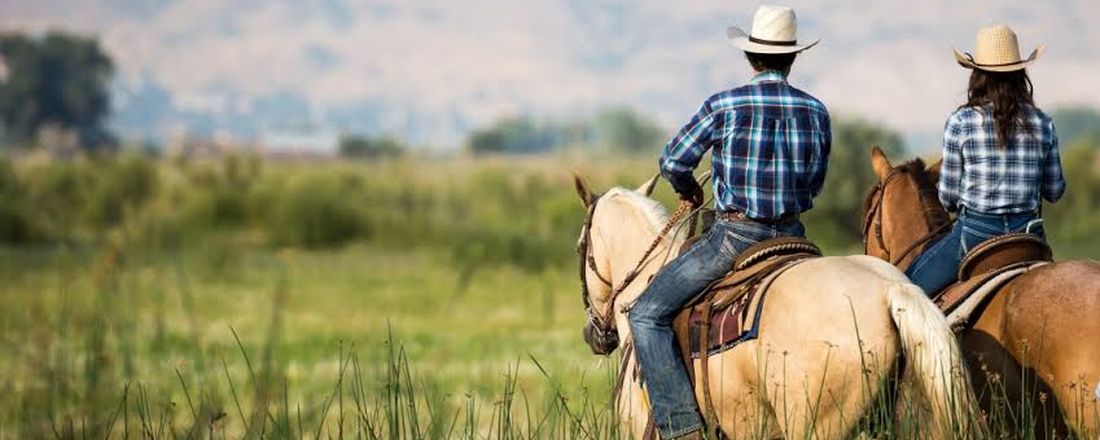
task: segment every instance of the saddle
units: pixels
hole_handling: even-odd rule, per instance
[[[933,300],[948,318],[948,322],[957,330],[967,327],[975,313],[982,309],[992,294],[1009,281],[1033,268],[1053,261],[1052,250],[1046,242],[1034,234],[1022,233],[1011,233],[994,237],[983,242],[971,249],[963,259],[958,272],[958,280],[933,296]]]
[[[789,268],[807,259],[821,256],[820,248],[802,237],[781,237],[764,241],[752,246],[738,256],[729,274],[711,284],[684,308],[673,321],[673,327],[685,366],[697,388],[701,389],[705,398],[700,407],[711,421],[712,406],[708,383],[708,356],[728,350],[746,341],[755,339],[759,334],[760,317],[767,290],[773,280]],[[694,362],[697,358],[701,363],[701,372],[696,379]]]
[[[969,251],[962,261],[957,276],[961,280],[967,280],[976,275],[980,275],[1022,262],[1029,261],[1053,261],[1052,251],[1048,244],[1037,235],[1026,233],[1010,233],[991,238],[979,244]]]

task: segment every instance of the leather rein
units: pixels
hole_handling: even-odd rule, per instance
[[[885,253],[885,260],[896,266],[917,249],[938,237],[954,224],[952,220],[932,229],[933,222],[925,215],[926,223],[931,230],[906,247],[897,256],[891,257],[891,253],[884,240],[882,219],[883,213],[882,207],[885,196],[885,191],[892,179],[902,173],[895,167],[885,177],[875,184],[870,195],[872,201],[864,219],[862,231],[865,254],[870,254],[870,238],[873,231],[877,246]],[[918,192],[922,205],[924,196]]]
[[[589,200],[587,212],[584,222],[581,240],[578,244],[577,251],[580,257],[579,274],[582,286],[582,298],[588,320],[598,332],[605,334],[616,331],[613,318],[614,306],[618,296],[635,280],[649,261],[650,256],[659,244],[682,218],[685,214],[698,212],[698,207],[694,207],[690,202],[682,200],[677,208],[670,216],[667,222],[639,260],[616,288],[611,279],[600,274],[591,247],[591,230],[596,206],[602,195],[592,195]],[[589,292],[587,280],[587,271],[589,267],[599,280],[611,289],[607,310],[603,313],[593,308],[589,298]],[[692,215],[689,236],[694,234],[697,217]]]

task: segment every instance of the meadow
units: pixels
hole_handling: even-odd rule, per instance
[[[638,185],[656,171],[653,158],[610,158],[561,154],[535,157],[424,159],[402,158],[371,162],[265,162],[248,155],[201,161],[124,156],[63,161],[29,159],[0,161],[0,330],[0,390],[0,438],[171,437],[193,438],[288,437],[432,438],[617,438],[609,396],[617,367],[614,358],[593,357],[580,338],[583,315],[573,252],[583,215],[568,172],[575,167],[598,188]],[[834,172],[816,212],[806,218],[809,234],[831,253],[858,253],[859,200],[870,184],[869,169],[856,153],[841,153]],[[1066,162],[1072,185],[1081,188],[1049,214],[1048,230],[1059,258],[1095,257],[1097,222],[1087,215],[1100,205],[1100,178],[1087,160]],[[663,182],[656,195],[671,208],[675,197]]]

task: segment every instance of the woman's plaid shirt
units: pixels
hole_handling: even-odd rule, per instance
[[[943,161],[939,186],[940,199],[945,208],[956,212],[960,207],[982,213],[995,214],[1038,212],[1040,205],[1040,197],[1052,202],[1057,201],[1064,193],[1065,185],[1058,147],[1058,141],[1052,119],[1036,107],[1026,104],[1022,109],[1022,116],[1027,120],[1028,129],[1018,128],[1005,148],[998,147],[995,124],[990,107],[965,107],[958,110],[947,119],[944,136]]]
[[[712,167],[717,210],[737,210],[750,218],[775,219],[788,214],[797,214],[812,208],[812,198],[820,192],[824,181],[831,144],[830,119],[826,107],[812,96],[788,84],[784,76],[775,72],[766,72],[755,76],[748,85],[719,93],[708,98],[691,120],[665,147],[659,162],[662,173],[680,193],[693,187],[692,172],[708,149],[713,148]]]

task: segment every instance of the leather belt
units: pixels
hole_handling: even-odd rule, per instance
[[[716,211],[715,216],[716,220],[737,221],[749,221],[769,225],[775,225],[784,224],[798,219],[798,215],[789,213],[776,218],[768,219],[750,218],[740,211]]]

